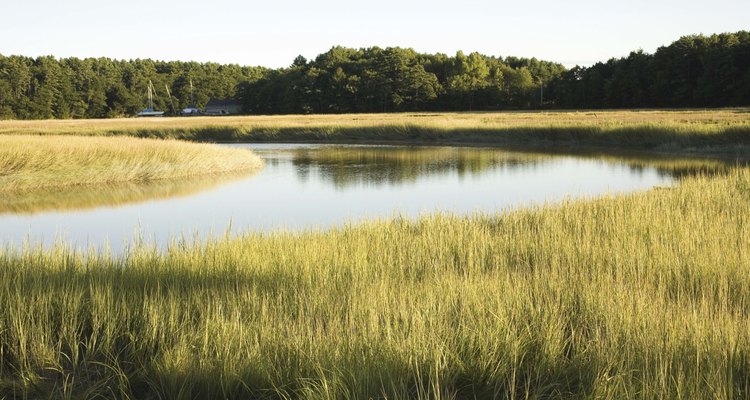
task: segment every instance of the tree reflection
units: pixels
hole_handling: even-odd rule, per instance
[[[737,165],[747,165],[747,161],[728,159],[689,158],[631,152],[617,153],[576,149],[545,149],[545,152],[491,148],[452,147],[386,146],[333,146],[316,148],[303,148],[291,150],[292,162],[299,178],[305,182],[312,176],[318,176],[322,181],[330,183],[339,188],[354,186],[393,186],[416,181],[421,178],[454,174],[462,178],[481,174],[492,170],[517,171],[523,170],[532,171],[541,165],[563,157],[574,157],[599,161],[614,165],[624,165],[636,172],[654,168],[658,174],[676,179],[701,174],[722,174]]]

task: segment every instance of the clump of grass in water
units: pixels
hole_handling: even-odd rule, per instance
[[[746,398],[750,393],[750,201],[746,194],[750,171],[735,169],[723,177],[687,177],[673,189],[539,207],[504,214],[461,217],[438,214],[414,221],[396,218],[316,232],[254,234],[213,240],[200,244],[176,244],[165,255],[148,248],[137,248],[119,260],[100,255],[80,256],[60,247],[50,250],[2,251],[0,261],[0,395],[195,398],[382,398]]]
[[[216,146],[170,140],[143,139],[123,137],[91,137],[0,135],[0,192],[11,193],[45,188],[107,183],[132,182],[146,182],[163,179],[182,178],[221,173],[259,170],[263,165],[262,161],[250,151],[241,149],[221,148]]]

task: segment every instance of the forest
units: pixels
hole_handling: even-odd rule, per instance
[[[423,54],[408,48],[372,48],[355,49],[337,46],[311,60],[298,55],[289,67],[276,69],[179,61],[129,60],[10,56],[0,55],[0,119],[105,118],[133,116],[146,106],[146,89],[150,79],[156,89],[155,108],[174,114],[191,105],[202,107],[212,98],[235,98],[243,103],[246,114],[293,114],[426,111],[472,111],[518,109],[692,107],[747,106],[750,102],[750,31],[733,33],[685,36],[651,54],[639,50],[619,59],[615,58],[586,67],[577,66],[569,69],[558,63],[530,58],[490,56],[477,53]]]
[[[168,62],[136,59],[128,61],[103,58],[74,58],[56,59],[50,56],[34,58],[19,56],[4,57],[0,54],[0,119],[108,118],[133,116],[146,107],[148,81],[152,80],[156,93],[153,107],[174,114],[190,104],[191,95],[190,84],[192,79],[194,104],[202,106],[211,98],[230,98],[236,96],[236,89],[240,83],[259,79],[266,73],[264,68],[191,62]],[[171,98],[166,96],[168,86]]]

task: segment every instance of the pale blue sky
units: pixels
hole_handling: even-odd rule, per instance
[[[0,0],[0,54],[49,55],[60,57],[108,57],[120,59],[147,58],[166,60],[189,60],[277,67],[289,65],[298,53],[310,59],[336,45],[351,47],[392,46],[411,47],[420,52],[453,54],[460,49],[466,52],[478,51],[487,55],[535,57],[563,63],[567,66],[582,65],[625,55],[638,48],[652,52],[684,35],[696,33],[708,34],[750,29],[750,0],[681,1],[677,0],[588,0],[490,1],[486,0],[432,1],[381,0],[364,2],[336,0],[301,1],[283,0],[258,2],[234,0],[184,0],[179,2],[86,0]]]

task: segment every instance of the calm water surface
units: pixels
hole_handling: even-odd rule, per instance
[[[625,192],[672,184],[673,173],[631,161],[477,148],[284,144],[243,144],[234,146],[252,149],[267,161],[265,168],[254,175],[214,178],[178,183],[162,183],[145,186],[130,185],[71,190],[21,199],[0,201],[0,244],[17,247],[25,243],[49,245],[59,239],[80,248],[108,246],[117,254],[136,235],[163,248],[171,237],[202,237],[246,230],[299,229],[323,227],[367,218],[388,217],[398,214],[413,217],[438,210],[464,214],[476,211],[489,212],[532,204],[558,201],[565,198]]]

